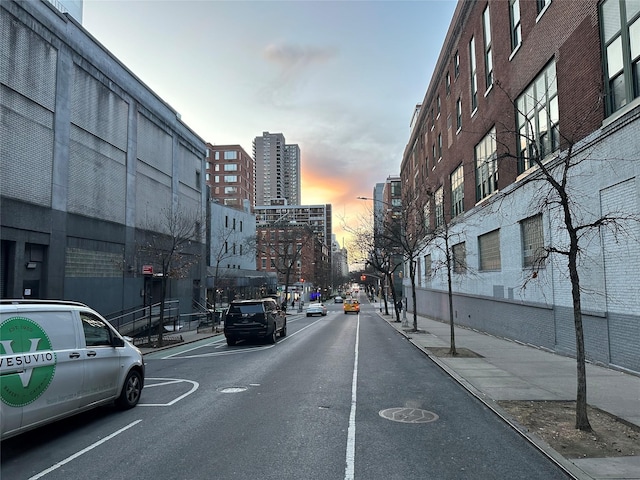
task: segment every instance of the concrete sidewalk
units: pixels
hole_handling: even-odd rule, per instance
[[[403,322],[397,323],[391,315],[378,314],[472,393],[500,413],[500,409],[495,402],[502,400],[575,400],[577,384],[575,359],[559,355],[540,349],[468,329],[455,327],[455,342],[458,349],[465,348],[481,356],[481,358],[437,357],[428,350],[450,346],[450,325],[423,317],[418,317],[418,333],[409,332],[413,327],[413,315],[409,312]],[[640,377],[587,363],[587,392],[589,404],[636,425],[640,425]],[[640,479],[640,456],[607,458],[566,459],[539,438],[526,435],[537,445],[552,456],[577,478],[586,480],[597,479]]]

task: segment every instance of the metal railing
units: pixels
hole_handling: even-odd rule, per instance
[[[139,307],[113,315],[107,316],[107,320],[117,329],[120,334],[132,337],[143,335],[150,332],[159,323],[160,317],[160,310],[161,302],[144,307]],[[167,330],[175,330],[180,319],[179,310],[179,300],[168,300],[164,302],[164,325]]]

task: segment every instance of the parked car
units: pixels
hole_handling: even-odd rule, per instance
[[[228,345],[233,346],[241,339],[258,340],[263,339],[272,344],[276,343],[277,335],[285,337],[287,333],[286,316],[274,298],[259,299],[235,301],[231,303],[228,309],[224,323],[224,333]]]
[[[346,299],[343,304],[343,309],[345,314],[349,313],[350,312],[359,313],[360,311],[360,306],[359,301],[353,298],[349,298],[351,299]]]
[[[133,408],[138,403],[143,388],[145,367],[140,350],[127,341],[99,314],[87,306],[76,302],[45,300],[1,300],[0,305],[0,363],[2,415],[0,422],[0,438],[4,439],[92,408],[114,402],[123,409]]]
[[[315,315],[327,316],[327,307],[322,303],[314,303],[310,304],[307,308],[306,315],[308,317]]]
[[[343,303],[343,298],[340,296],[336,296],[334,299],[334,303]]]

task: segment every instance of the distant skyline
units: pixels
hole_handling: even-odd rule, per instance
[[[184,123],[205,141],[216,145],[239,144],[251,155],[253,139],[264,131],[283,134],[289,143],[301,146],[302,204],[333,204],[333,231],[343,247],[343,222],[372,210],[358,196],[372,197],[374,185],[399,172],[403,152],[410,135],[410,123],[416,104],[422,103],[456,5],[456,0],[391,1],[193,1],[84,0],[83,26],[130,70],[179,113]]]

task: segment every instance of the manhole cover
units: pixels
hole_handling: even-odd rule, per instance
[[[247,388],[245,387],[226,387],[228,388],[223,388],[219,391],[222,393],[237,393],[242,392],[247,390]]]
[[[405,423],[427,423],[432,422],[438,419],[438,415],[432,412],[421,409],[400,407],[398,408],[392,408],[379,411],[380,416],[389,420]]]

